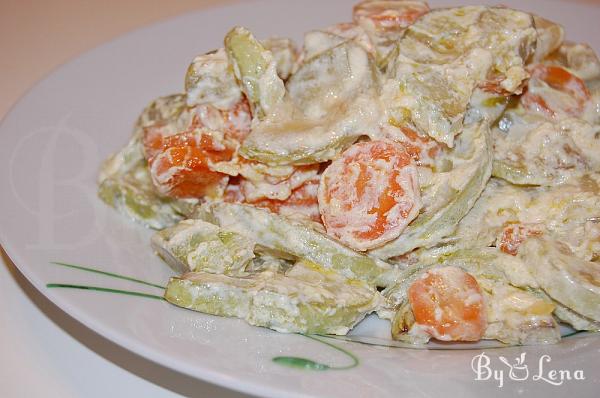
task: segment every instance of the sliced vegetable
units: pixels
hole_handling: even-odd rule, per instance
[[[413,25],[409,26],[400,42],[400,49],[402,55],[416,62],[423,63],[447,64],[457,60],[475,49],[493,51],[492,68],[494,74],[490,78],[500,77],[502,88],[511,93],[516,93],[527,76],[524,66],[536,43],[537,34],[531,14],[503,7],[467,6],[461,7],[432,10],[417,20]]]
[[[259,246],[292,258],[306,259],[327,269],[333,270],[350,279],[356,279],[365,281],[372,285],[386,286],[393,282],[398,272],[393,266],[382,261],[360,254],[302,223],[273,214],[266,210],[256,208],[252,206],[224,203],[210,203],[200,207],[195,216],[205,221],[214,223],[224,229],[236,232],[255,240]]]
[[[360,93],[368,90],[377,84],[377,77],[373,62],[366,51],[356,43],[348,40],[305,61],[290,78],[286,85],[293,103],[311,120],[321,119],[334,108],[350,100]]]
[[[240,154],[245,158],[271,165],[307,165],[325,162],[332,159],[355,142],[363,133],[364,127],[375,125],[379,110],[376,104],[365,99],[351,104],[348,109],[339,109],[333,113],[325,120],[318,121],[302,120],[275,121],[257,125],[245,141],[240,149]]]
[[[161,229],[175,224],[183,218],[181,212],[176,210],[177,206],[176,201],[159,196],[152,184],[145,162],[140,161],[136,167],[124,173],[114,174],[103,179],[98,188],[98,195],[104,202],[126,216],[150,228]]]
[[[391,79],[387,84],[384,92],[385,102],[389,108],[388,112],[398,126],[406,128],[416,129],[421,136],[429,136],[438,142],[452,148],[454,144],[454,138],[463,128],[463,122],[473,93],[480,82],[484,80],[491,65],[491,54],[481,50],[477,49],[450,64],[437,65],[433,64],[420,64],[406,59],[401,56],[397,58],[396,62],[388,67],[387,72]]]
[[[233,150],[225,145],[219,139],[218,133],[200,129],[190,131],[170,136],[160,139],[156,152],[151,158],[149,164],[153,182],[159,192],[163,195],[176,198],[200,198],[204,196],[217,196],[223,191],[228,179],[227,175],[214,171],[210,164],[230,160],[233,155]]]
[[[524,65],[533,48],[537,34],[533,26],[532,17],[528,14],[505,8],[495,8],[480,6],[463,7],[434,10],[424,15],[408,28],[398,43],[399,56],[385,68],[388,76],[400,84],[397,92],[391,91],[386,102],[390,104],[392,114],[397,121],[408,127],[414,126],[422,135],[428,135],[452,148],[455,136],[461,131],[468,105],[474,91],[478,87],[495,87],[492,91],[512,94],[521,92],[522,86],[528,75]]]
[[[277,115],[256,125],[241,147],[240,152],[245,158],[273,165],[291,164],[298,165],[324,162],[332,159],[363,135],[378,129],[381,112],[381,105],[377,98],[378,85],[374,63],[362,47],[350,41],[345,42],[306,61],[287,83],[291,103],[285,113]]]
[[[510,224],[504,228],[497,244],[498,248],[502,251],[513,256],[517,254],[519,246],[530,236],[538,236],[542,234],[541,226],[539,225]]]
[[[386,57],[393,48],[395,44],[402,36],[406,28],[412,24],[423,15],[429,12],[429,7],[426,2],[409,0],[393,1],[388,0],[382,1],[365,0],[355,5],[353,9],[353,18],[354,22],[362,27],[369,35],[377,50],[378,59],[382,59]]]
[[[533,17],[536,31],[538,32],[535,50],[532,61],[535,62],[540,62],[562,46],[565,34],[563,27],[556,23],[535,15]]]
[[[200,220],[185,220],[172,227],[164,229],[153,236],[151,241],[153,249],[175,270],[181,273],[191,271],[204,272],[234,276],[245,275],[244,269],[254,257],[254,244],[250,239],[233,232],[225,231],[214,225]]]
[[[520,185],[547,185],[551,184],[551,178],[535,172],[531,170],[528,170],[527,166],[514,164],[499,160],[494,160],[493,164],[492,175],[494,177],[501,178],[513,184]]]
[[[429,270],[409,287],[408,295],[415,321],[414,327],[420,328],[424,332],[442,341],[479,341],[483,336],[487,325],[483,294],[475,278],[459,268],[450,266]]]
[[[596,216],[600,202],[597,179],[594,174],[556,186],[540,187],[519,187],[497,179],[492,179],[484,192],[471,211],[460,223],[455,233],[445,240],[462,247],[484,247],[494,245],[501,246],[503,229],[522,225],[533,231],[564,243],[580,258],[590,260],[596,258],[600,252],[600,243],[597,238],[600,234],[600,225]]]
[[[551,118],[554,118],[561,115],[574,116],[581,116],[585,109],[586,105],[590,102],[591,96],[589,91],[584,81],[574,75],[566,69],[559,66],[550,66],[539,64],[530,68],[531,78],[528,84],[528,91],[521,97],[521,102],[525,108],[531,111],[539,112]]]
[[[600,331],[600,322],[592,320],[588,318],[581,315],[567,307],[557,302],[555,302],[556,307],[554,313],[557,319],[572,326],[576,330],[591,331],[595,332]]]
[[[277,73],[277,62],[273,59],[273,55],[246,29],[241,27],[236,27],[229,32],[225,38],[225,47],[236,76],[240,81],[244,91],[252,106],[253,113],[260,118],[267,116],[281,103],[285,95],[285,85]]]
[[[567,118],[556,121],[547,120],[540,123],[524,125],[517,117],[507,116],[516,123],[506,133],[495,131],[494,166],[493,175],[518,185],[539,185],[550,186],[563,183],[572,178],[576,178],[591,172],[600,171],[600,162],[595,155],[600,148],[600,141],[596,138],[599,128],[581,119]]]
[[[427,341],[429,334],[424,333],[431,328],[424,328],[418,324],[409,304],[409,288],[426,276],[427,271],[447,267],[457,267],[468,273],[477,281],[484,299],[487,326],[481,338],[488,339],[497,339],[509,344],[541,344],[557,342],[560,338],[560,330],[552,315],[555,306],[551,299],[538,293],[536,283],[520,261],[493,248],[460,250],[450,247],[445,250],[439,250],[432,256],[421,256],[418,265],[410,266],[398,279],[399,283],[383,291],[387,303],[377,312],[380,316],[392,320],[392,338],[414,344],[421,344]],[[462,291],[458,289],[450,291],[456,293]],[[451,327],[452,321],[444,326]],[[480,329],[472,327],[473,332]],[[516,284],[523,287],[512,286]]]
[[[185,78],[185,88],[187,95],[187,106],[208,105],[214,106],[218,109],[225,111],[231,108],[242,99],[242,91],[236,80],[235,76],[224,49],[219,49],[215,51],[195,57],[188,69]]]
[[[404,146],[390,141],[370,141],[353,145],[328,167],[321,178],[319,193],[319,208],[328,234],[340,240],[356,250],[362,251],[376,247],[397,238],[411,221],[418,215],[421,207],[417,170]]]
[[[373,250],[369,253],[376,257],[385,259],[401,255],[420,247],[430,247],[438,243],[445,237],[453,233],[459,221],[467,214],[483,191],[491,174],[491,146],[489,140],[489,131],[486,122],[480,122],[466,127],[461,136],[461,140],[456,150],[462,152],[466,159],[456,159],[454,169],[446,173],[440,173],[440,180],[444,183],[450,182],[452,186],[451,191],[442,203],[425,209],[406,229],[401,236],[379,248]],[[435,188],[430,188],[432,193],[441,192]]]
[[[237,278],[206,273],[188,273],[179,278],[171,278],[164,296],[168,301],[178,306],[215,315],[241,318],[252,325],[261,326],[288,333],[329,334],[344,335],[367,314],[373,311],[379,303],[380,297],[378,293],[363,283],[356,281],[350,281],[310,263],[298,263],[284,275],[267,271],[246,277]]]
[[[293,41],[286,38],[273,37],[263,40],[261,43],[266,50],[270,51],[276,64],[277,73],[282,80],[287,80],[293,72],[298,56],[298,51]]]
[[[580,259],[574,256],[568,247],[559,242],[540,237],[529,237],[521,246],[519,250],[519,256],[528,266],[539,285],[550,297],[578,313],[595,321],[600,321],[600,264]]]

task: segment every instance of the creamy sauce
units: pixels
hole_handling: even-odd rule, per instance
[[[164,231],[152,243],[165,259],[201,272],[172,279],[169,300],[187,308],[244,319],[250,323],[285,332],[320,332],[344,334],[375,308],[392,320],[402,310],[413,273],[398,281],[399,267],[378,259],[391,259],[412,270],[428,257],[435,258],[461,247],[494,252],[488,265],[499,272],[492,277],[472,268],[483,291],[466,291],[459,298],[466,306],[485,301],[488,326],[484,336],[511,343],[555,342],[560,338],[551,312],[562,313],[572,324],[590,328],[600,319],[600,275],[596,262],[600,254],[600,62],[591,47],[563,42],[564,32],[559,25],[530,14],[501,7],[476,6],[431,10],[421,1],[367,1],[354,8],[353,21],[307,33],[300,54],[290,40],[273,38],[260,42],[244,28],[234,28],[225,39],[225,48],[194,58],[185,78],[185,93],[158,99],[142,112],[129,145],[106,162],[99,177],[103,199],[127,214],[147,212],[150,226],[165,227],[181,217],[163,195],[170,195],[169,184],[199,160],[190,150],[182,155],[148,147],[148,141],[190,131],[198,148],[204,134],[214,139],[214,151],[230,150],[235,154],[221,162],[205,162],[209,171],[222,177],[202,200],[208,202],[196,212],[206,221],[187,221]],[[397,170],[390,159],[372,159],[366,172],[356,163],[341,171],[337,169],[344,155],[366,140],[390,140],[404,147],[413,160],[391,180],[385,178]],[[385,224],[394,226],[369,244],[352,239],[378,221],[379,193],[392,183],[401,190],[385,215]],[[277,201],[281,213],[291,218],[319,220],[334,215],[340,227],[318,225],[294,221],[248,206],[228,204],[220,201],[227,193],[248,202]],[[429,326],[415,324],[405,333],[416,341],[453,339]],[[334,196],[324,207],[325,188],[352,185],[350,207]],[[318,197],[320,206],[283,204],[304,186],[308,198]],[[399,293],[385,304],[372,286],[385,286]],[[440,322],[445,315],[439,307],[432,314]],[[509,233],[511,226],[536,233]],[[503,243],[516,255],[500,253]],[[159,172],[159,163],[175,165]],[[150,169],[142,168],[152,155]]]
[[[221,110],[228,110],[241,99],[242,93],[231,70],[225,50],[221,48],[215,52],[199,56],[194,59],[188,70],[186,80],[187,102],[189,106],[202,105],[211,105]]]

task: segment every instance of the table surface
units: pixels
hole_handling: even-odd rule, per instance
[[[0,247],[0,350],[4,359],[0,362],[0,396],[19,397],[55,396],[60,397],[105,397],[110,395],[156,397],[190,396],[239,398],[248,396],[220,388],[194,379],[148,361],[120,347],[98,335],[67,315],[44,297],[26,281]],[[0,60],[0,119],[8,112],[11,106],[38,80],[63,63],[83,52],[133,29],[186,12],[242,0],[115,0],[93,1],[71,0],[1,0],[0,5],[0,48],[3,54]],[[576,0],[580,2],[600,4],[600,0]]]

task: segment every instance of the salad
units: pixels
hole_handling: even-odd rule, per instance
[[[419,346],[430,341],[477,341],[490,338],[508,344],[556,343],[561,339],[560,324],[587,331],[600,331],[600,61],[590,46],[565,41],[563,27],[539,16],[503,7],[471,6],[431,10],[425,2],[409,0],[366,0],[353,7],[352,21],[308,32],[301,47],[284,38],[258,38],[241,26],[227,33],[222,48],[194,57],[186,72],[183,92],[155,99],[140,114],[128,144],[103,163],[99,178],[99,198],[126,216],[156,231],[150,246],[177,274],[167,284],[165,299],[175,305],[213,315],[240,318],[251,324],[285,332],[344,335],[371,312],[390,322],[390,338]]]

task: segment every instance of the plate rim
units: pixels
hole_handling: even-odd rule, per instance
[[[0,221],[0,245],[17,270],[44,297],[77,322],[123,349],[138,355],[154,363],[174,370],[187,376],[229,389],[248,394],[257,394],[268,397],[279,397],[283,395],[291,397],[305,397],[310,395],[295,392],[277,387],[267,386],[261,382],[235,378],[219,371],[214,370],[200,362],[195,365],[196,373],[178,361],[145,344],[140,344],[138,340],[126,336],[100,322],[96,322],[93,315],[72,305],[69,300],[54,293],[46,287],[45,282],[39,279],[33,271],[33,266],[20,264],[30,264],[19,255],[18,245],[11,241],[8,233]],[[23,92],[7,109],[0,122],[0,131],[4,130],[8,120],[15,110],[22,106],[23,102],[46,81],[70,64],[84,59],[100,49],[105,48],[126,40],[130,37],[161,26],[171,24],[180,19],[188,18],[193,15],[199,15],[211,10],[232,9],[251,2],[255,4],[267,4],[275,0],[240,0],[233,3],[220,5],[216,4],[205,8],[161,19],[135,28],[117,36],[79,52],[47,71]],[[566,0],[555,0],[556,2],[569,5]],[[344,343],[353,342],[342,339],[336,340]],[[388,349],[401,348],[385,346],[377,345]],[[577,3],[590,7],[594,6],[586,3]],[[500,350],[512,347],[499,347]],[[0,134],[0,143],[4,140]],[[471,348],[476,351],[480,348]]]

